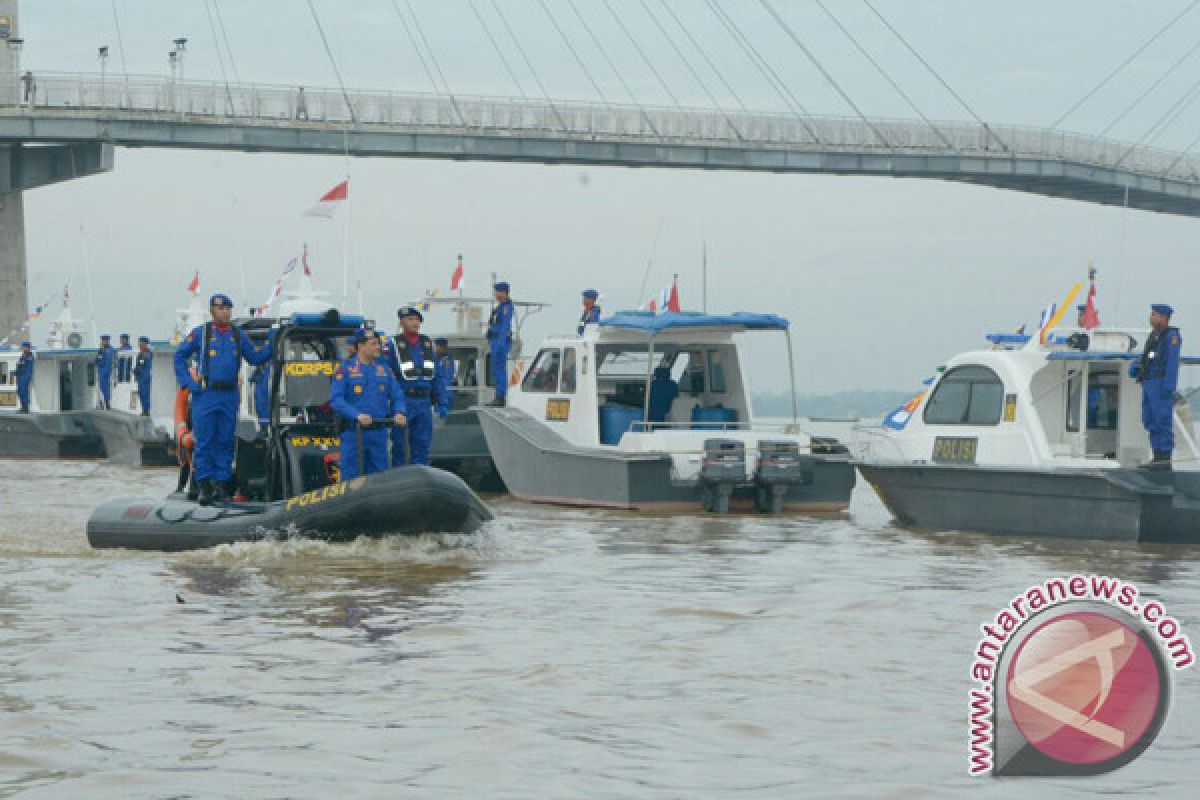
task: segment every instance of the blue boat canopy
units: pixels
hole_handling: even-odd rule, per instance
[[[993,333],[986,336],[986,340],[993,344],[999,345],[1004,344],[1025,344],[1031,340],[1031,335],[1022,333]]]
[[[649,311],[620,311],[599,321],[599,326],[643,331],[652,334],[667,330],[680,329],[716,329],[737,331],[748,330],[775,330],[786,331],[789,326],[788,320],[777,315],[745,312],[717,315],[694,312],[675,312],[657,313]]]

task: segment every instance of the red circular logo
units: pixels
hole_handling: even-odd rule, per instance
[[[1041,624],[1022,642],[1008,668],[1006,687],[1011,718],[1029,743],[1050,758],[1070,764],[1096,764],[1120,757],[1138,744],[1147,745],[1143,740],[1167,696],[1154,653],[1137,631],[1119,620],[1102,613],[1081,611],[1064,614]]]

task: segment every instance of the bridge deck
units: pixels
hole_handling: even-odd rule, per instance
[[[129,78],[39,73],[28,95],[24,84],[0,83],[0,141],[34,143],[100,141],[128,147],[159,147],[403,157],[888,176],[947,180],[1190,216],[1200,216],[1200,157],[1044,128],[794,115],[778,113],[740,113],[498,98],[327,90],[196,82],[181,83],[158,77]]]

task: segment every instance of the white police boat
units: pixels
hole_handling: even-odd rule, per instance
[[[837,440],[810,436],[796,422],[793,375],[793,421],[778,425],[758,424],[752,416],[747,377],[737,336],[747,332],[779,332],[788,340],[788,371],[793,367],[787,320],[774,315],[745,313],[722,315],[625,311],[586,327],[582,336],[551,338],[543,342],[508,394],[507,407],[477,409],[491,454],[510,492],[520,499],[545,503],[646,510],[687,510],[701,507],[717,512],[754,507],[761,511],[838,511],[847,508],[856,477],[847,451]]]
[[[1142,423],[1140,387],[1129,374],[1129,365],[1140,357],[1147,330],[1098,329],[1089,332],[1085,350],[1071,337],[1057,337],[1044,344],[1023,334],[993,334],[988,337],[991,347],[953,357],[926,390],[886,418],[882,427],[865,431],[858,468],[900,523],[927,530],[959,530],[1030,536],[1166,542],[1200,542],[1200,456],[1188,406],[1176,403],[1173,469],[1152,468],[1149,442]],[[1200,363],[1198,358],[1183,357],[1185,366]]]
[[[188,471],[183,471],[179,488],[165,499],[116,499],[94,510],[87,524],[87,537],[92,547],[179,551],[239,542],[297,536],[345,542],[359,537],[436,532],[466,533],[475,531],[492,515],[461,479],[446,471],[422,466],[401,467],[344,481],[340,480],[340,437],[347,435],[329,406],[330,386],[336,368],[347,355],[345,338],[366,321],[331,309],[322,314],[304,313],[278,320],[256,319],[248,335],[269,335],[273,341],[269,422],[266,435],[237,436],[235,464],[235,501],[201,506],[187,486]]]

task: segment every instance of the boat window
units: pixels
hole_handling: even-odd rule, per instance
[[[477,365],[477,352],[472,348],[457,348],[450,350],[450,356],[455,366],[455,374],[453,385],[457,387],[474,387],[478,386]]]
[[[8,380],[8,363],[0,360],[0,384],[7,384]]]
[[[523,381],[522,386],[524,391],[545,392],[557,392],[561,358],[559,348],[546,348],[539,352]]]
[[[654,353],[653,367],[648,368],[647,364],[648,352],[644,349],[637,350],[610,350],[599,354],[600,360],[596,375],[601,378],[634,378],[645,380],[646,376],[655,367],[662,365],[665,354],[659,350]]]
[[[560,391],[564,393],[574,393],[576,389],[576,350],[572,347],[568,347],[563,350],[562,373]]]
[[[1116,430],[1118,413],[1118,374],[1111,372],[1091,372],[1088,377],[1087,416],[1087,430]],[[1079,432],[1079,405],[1080,375],[1077,371],[1068,379],[1066,427],[1069,432]]]
[[[989,368],[975,365],[955,368],[947,372],[938,383],[925,409],[924,421],[929,424],[950,424],[993,425],[998,424],[1001,418],[1004,395],[1003,385],[998,376]]]
[[[680,392],[694,396],[702,394],[705,390],[706,382],[706,363],[703,351],[688,351],[680,353],[676,359],[673,374],[677,382]]]
[[[709,387],[710,392],[717,393],[724,393],[726,389],[725,379],[720,351],[716,350],[709,350],[708,353],[710,367],[709,372],[710,376]]]

